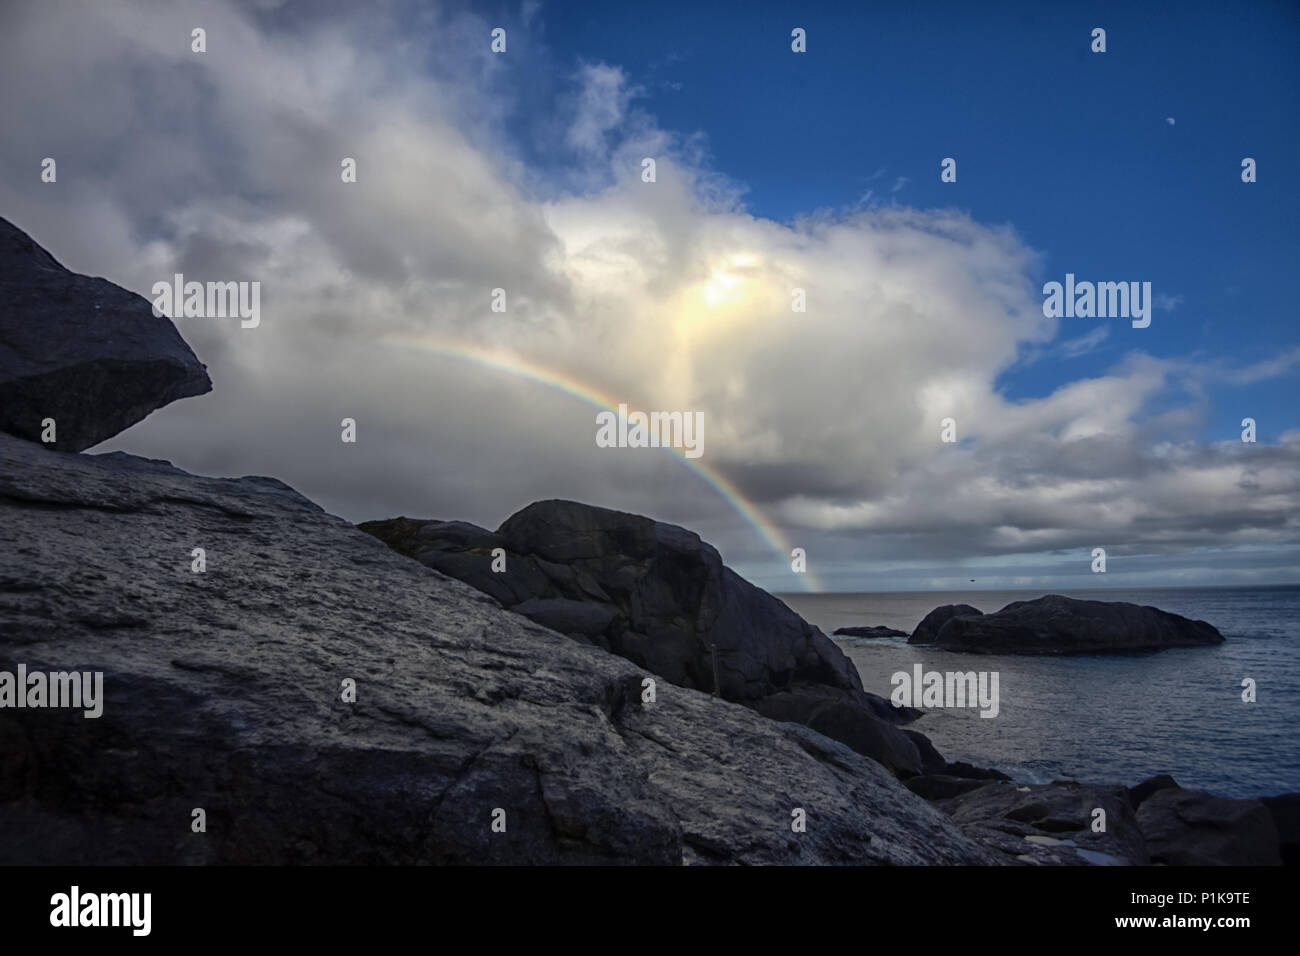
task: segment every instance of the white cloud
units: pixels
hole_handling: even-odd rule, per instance
[[[601,64],[588,64],[580,68],[577,78],[580,85],[574,116],[565,136],[568,146],[594,157],[605,158],[608,149],[607,138],[625,119],[631,100],[637,91],[629,88],[622,68]]]
[[[1282,349],[1276,356],[1239,369],[1217,367],[1217,377],[1233,385],[1249,385],[1288,374],[1300,364],[1300,346]]]
[[[1110,325],[1099,325],[1090,332],[1083,336],[1061,342],[1054,350],[1054,354],[1064,358],[1072,358],[1091,353],[1110,338]]]

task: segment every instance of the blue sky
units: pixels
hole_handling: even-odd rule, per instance
[[[984,224],[1006,223],[1043,256],[1043,279],[1149,279],[1155,292],[1179,300],[1146,330],[1122,331],[1085,356],[1015,367],[998,382],[1007,398],[1039,397],[1069,379],[1101,374],[1131,344],[1159,357],[1203,354],[1255,364],[1300,343],[1300,195],[1291,169],[1300,145],[1300,3],[1259,3],[1183,3],[1158,7],[1114,3],[909,4],[664,2],[653,5],[554,3],[541,7],[544,41],[557,62],[601,61],[622,65],[642,93],[636,101],[669,130],[704,131],[714,165],[745,188],[743,202],[753,214],[785,221],[820,210],[844,210],[864,198],[925,208],[957,206]],[[1297,379],[1289,377],[1216,389],[1200,435],[1210,441],[1239,433],[1241,417],[1255,417],[1262,442],[1296,426]],[[1061,340],[1084,336],[1104,320],[1074,319],[1059,330]],[[808,30],[808,53],[789,53],[789,31],[796,25]],[[938,162],[948,155],[958,160],[958,182],[940,183]],[[1259,164],[1258,182],[1242,184],[1240,161],[1249,155]],[[1090,51],[1093,27],[1107,29],[1107,52]]]

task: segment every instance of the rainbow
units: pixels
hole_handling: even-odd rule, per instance
[[[468,363],[520,377],[560,391],[599,409],[618,413],[619,401],[598,389],[562,372],[516,356],[429,334],[391,334],[382,335],[377,341],[382,345],[421,352]],[[792,545],[786,537],[738,487],[717,469],[704,463],[702,458],[690,459],[685,456],[683,449],[664,447],[722,497],[777,555],[781,565],[789,567]],[[797,575],[805,591],[822,592],[822,584],[811,568],[806,573]]]

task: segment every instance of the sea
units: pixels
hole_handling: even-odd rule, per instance
[[[1000,708],[995,718],[980,718],[978,709],[931,709],[910,727],[926,734],[946,758],[999,769],[1021,783],[1043,783],[1061,779],[1130,786],[1156,774],[1170,774],[1184,787],[1242,799],[1300,791],[1300,590],[1300,586],[1089,590],[1058,592],[1077,598],[1149,605],[1214,625],[1226,638],[1224,645],[1168,650],[1145,656],[1048,657],[962,654],[906,643],[906,638],[833,638],[856,665],[866,690],[889,697],[892,675],[921,663],[926,671],[998,671]],[[881,625],[911,632],[927,613],[939,605],[965,603],[989,614],[1014,601],[1040,598],[1043,592],[977,590],[942,592],[779,594],[788,606],[829,635],[838,627]],[[1244,679],[1255,681],[1255,702],[1243,702]]]

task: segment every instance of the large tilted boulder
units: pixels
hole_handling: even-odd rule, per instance
[[[803,683],[861,690],[861,682],[850,660],[826,637],[779,600],[744,580],[724,566],[717,551],[691,531],[644,517],[567,501],[536,502],[507,519],[498,531],[512,553],[533,561],[561,596],[605,604],[620,619],[605,631],[612,650],[677,683],[717,692],[727,700],[751,701]]]
[[[1223,636],[1212,625],[1150,607],[1128,603],[1081,600],[1058,595],[1049,595],[1035,600],[1015,602],[992,614],[951,614],[927,642],[950,651],[1002,654],[1054,655],[1125,653],[1147,653],[1170,648],[1205,646],[1224,642]]]
[[[0,864],[251,863],[812,863],[981,864],[992,857],[875,762],[806,727],[769,720],[752,710],[660,679],[654,703],[642,702],[646,669],[509,613],[479,591],[400,556],[272,478],[210,479],[129,455],[67,455],[0,434],[0,672],[103,671],[103,716],[86,720],[81,710],[0,710]],[[835,674],[812,648],[788,668]],[[193,808],[206,811],[207,833],[192,833]],[[193,548],[206,549],[206,571],[193,571]],[[806,812],[806,833],[791,830],[796,808]],[[495,809],[505,810],[506,832],[491,828]],[[347,680],[355,681],[355,703],[341,698]]]
[[[0,431],[33,441],[42,441],[45,419],[54,419],[56,441],[47,446],[64,451],[80,451],[112,437],[168,403],[212,390],[206,371],[168,318],[154,316],[151,302],[108,281],[70,272],[18,227],[0,217]]]
[[[913,708],[894,708],[887,699],[865,692],[855,666],[835,643],[778,599],[747,582],[724,565],[718,552],[692,531],[639,516],[569,501],[551,500],[533,503],[506,520],[494,534],[466,523],[397,518],[359,526],[398,551],[477,588],[530,619],[628,659],[676,685],[698,689],[753,708],[774,719],[805,724],[868,755],[903,777],[923,772],[922,754],[915,741],[896,726],[919,715]],[[493,550],[505,551],[505,569],[493,571]]]

